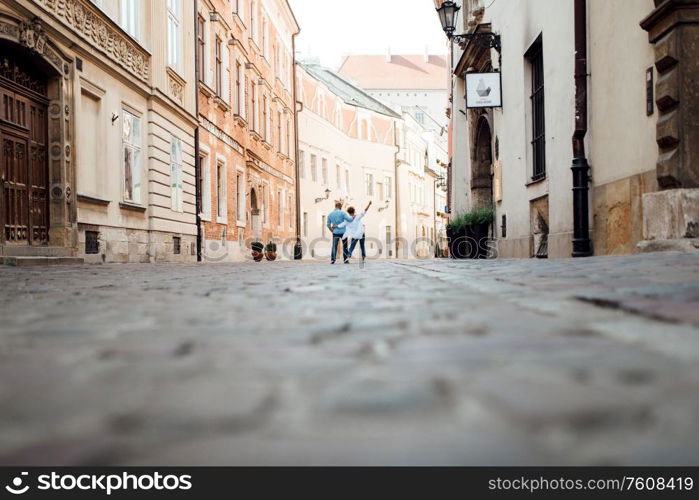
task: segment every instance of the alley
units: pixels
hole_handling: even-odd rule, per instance
[[[326,262],[218,264],[111,265],[23,269],[0,266],[0,463],[17,465],[158,464],[284,465],[395,464],[509,465],[528,464],[691,464],[699,460],[699,255],[667,253],[572,260],[470,261],[382,261],[331,267]]]

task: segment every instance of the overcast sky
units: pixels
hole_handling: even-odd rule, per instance
[[[302,59],[310,56],[320,58],[322,64],[334,69],[338,67],[344,55],[353,54],[386,54],[389,45],[393,54],[423,54],[427,45],[431,54],[446,54],[446,38],[441,28],[432,0],[288,0],[301,27],[301,31],[297,43],[297,52]]]

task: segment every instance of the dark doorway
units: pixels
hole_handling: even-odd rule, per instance
[[[2,188],[0,192],[0,220],[3,229],[0,242],[11,245],[48,245],[49,223],[48,171],[47,154],[47,77],[32,62],[32,58],[21,49],[10,45],[2,44],[3,54],[0,58],[0,125]]]

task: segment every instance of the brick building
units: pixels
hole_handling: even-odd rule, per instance
[[[253,240],[282,243],[279,249],[284,256],[291,255],[296,235],[296,185],[294,91],[294,37],[299,31],[299,27],[286,0],[199,0],[196,28],[197,77],[199,81],[198,108],[200,126],[198,142],[202,258],[206,261],[242,260]]]

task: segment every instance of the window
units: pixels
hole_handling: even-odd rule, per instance
[[[268,142],[268,133],[267,122],[268,118],[267,105],[267,96],[263,94],[262,107],[262,139]]]
[[[253,130],[257,132],[259,129],[259,125],[257,101],[257,86],[254,81],[251,84],[252,111],[253,115],[252,126]]]
[[[392,181],[391,177],[385,177],[385,182],[386,196],[387,200],[392,198]]]
[[[252,39],[257,43],[258,39],[258,33],[257,14],[256,9],[257,11],[257,5],[255,0],[253,0],[251,4],[250,23]]]
[[[99,254],[99,232],[95,231],[85,231],[85,254]]]
[[[123,133],[122,138],[124,165],[123,163],[124,184],[123,182],[124,192],[123,197],[125,201],[136,203],[141,203],[141,135],[140,118],[127,111],[123,110]]]
[[[173,136],[171,139],[171,155],[170,159],[171,167],[171,175],[170,179],[171,187],[171,207],[173,211],[183,212],[183,185],[182,148],[182,144],[181,140]]]
[[[168,8],[167,14],[168,18],[168,65],[175,69],[180,70],[182,62],[181,51],[181,33],[180,0],[168,0],[167,4]]]
[[[281,228],[283,224],[284,209],[283,204],[284,199],[283,194],[281,190],[278,190],[277,208],[278,212],[278,226]]]
[[[181,254],[181,237],[173,237],[173,252],[176,256]]]
[[[206,27],[205,18],[199,15],[197,21],[197,59],[199,78],[200,81],[205,81],[206,69],[205,59],[206,57],[206,42],[205,44]]]
[[[226,183],[226,173],[225,164],[218,160],[216,169],[217,175],[216,174],[217,186],[217,218],[225,220],[227,217]]]
[[[369,196],[373,196],[374,194],[374,181],[373,174],[365,174],[365,183],[366,195]]]
[[[139,12],[140,0],[121,0],[120,11],[120,25],[125,31],[135,38],[139,38]]]
[[[282,142],[283,135],[282,134],[282,114],[278,110],[277,115],[277,129],[278,151],[282,152],[283,145]]]
[[[384,187],[383,183],[381,183],[377,182],[376,186],[377,186],[378,199],[380,200],[384,200]]]
[[[291,121],[289,117],[287,112],[285,110],[286,122],[286,137],[285,152],[287,157],[289,157],[291,152]]]
[[[201,209],[202,216],[209,219],[211,214],[211,193],[210,170],[208,155],[202,154],[199,159],[200,165],[200,176],[199,183],[200,181],[201,204],[202,204]]]
[[[328,170],[327,159],[323,158],[322,161],[322,181],[323,185],[327,185],[329,184],[328,179]]]
[[[236,211],[237,222],[245,222],[245,196],[244,198],[245,188],[243,174],[240,172],[238,172],[236,178],[236,204],[237,202]]]
[[[263,13],[262,20],[263,18],[262,41],[262,45],[263,57],[269,61],[268,38],[268,25],[267,20]]]
[[[425,120],[425,117],[424,112],[420,111],[417,111],[415,116],[416,120],[419,124],[424,124]]]
[[[531,119],[533,166],[532,180],[536,181],[545,178],[546,174],[545,122],[544,77],[542,37],[539,38],[528,51],[525,57],[527,58],[530,64],[531,78]]]
[[[303,236],[306,237],[308,236],[308,214],[309,213],[305,212],[303,214]]]
[[[349,195],[350,191],[350,174],[349,169],[346,169],[345,172],[345,185],[346,191]]]
[[[341,189],[342,186],[341,169],[340,165],[336,165],[336,185],[338,189]]]
[[[391,226],[386,226],[386,238],[387,256],[391,257],[393,253],[392,250],[392,231]]]
[[[301,179],[305,179],[306,178],[305,165],[305,153],[303,150],[299,150],[299,159],[298,157],[299,165],[299,175]]]
[[[289,216],[289,228],[293,230],[294,224],[293,220],[294,216],[294,208],[293,195],[290,193],[288,196],[288,204],[287,209]]]
[[[223,65],[222,54],[222,42],[220,38],[216,35],[215,46],[215,88],[217,96],[221,96],[223,92],[223,70],[222,63]]]
[[[317,174],[317,156],[312,154],[311,157],[311,178],[313,182],[317,182],[318,179]]]
[[[242,117],[244,116],[244,92],[242,84],[242,65],[238,60],[236,63],[236,71],[235,75],[236,81],[236,114]]]

